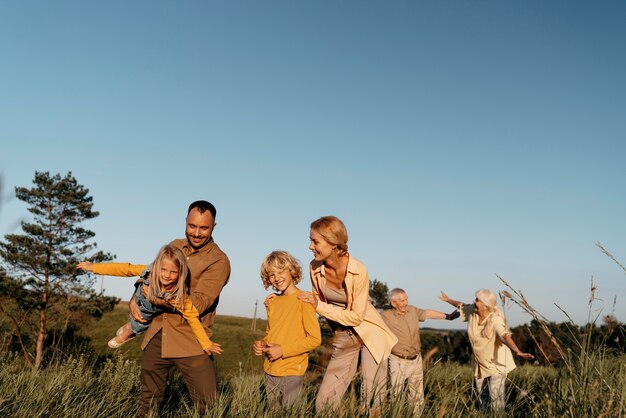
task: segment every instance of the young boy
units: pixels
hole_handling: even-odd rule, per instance
[[[289,407],[299,396],[303,387],[304,375],[308,366],[308,353],[321,343],[321,333],[315,310],[311,304],[302,302],[296,297],[301,292],[295,285],[301,281],[302,270],[296,259],[284,251],[274,251],[266,257],[261,266],[261,277],[266,290],[270,285],[279,293],[266,303],[267,311],[266,337],[253,343],[253,351],[258,356],[265,353],[264,367],[266,390],[270,405],[274,408],[280,405],[284,408]]]

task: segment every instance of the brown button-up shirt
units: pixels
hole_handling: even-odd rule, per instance
[[[179,239],[171,242],[172,246],[178,248],[185,254],[190,273],[190,299],[200,314],[200,319],[209,337],[213,334],[211,328],[213,324],[221,290],[228,283],[230,272],[230,263],[227,256],[213,240],[198,250],[193,249],[186,239]],[[146,333],[141,346],[143,350],[155,334],[162,330],[162,358],[172,358],[189,357],[204,354],[189,325],[180,314],[166,312],[161,315],[155,317]]]
[[[381,316],[387,325],[398,338],[398,342],[392,349],[392,354],[403,357],[412,357],[421,353],[421,345],[419,332],[420,328],[419,322],[426,320],[424,311],[409,304],[406,314],[399,314],[396,309],[389,309],[382,312]]]

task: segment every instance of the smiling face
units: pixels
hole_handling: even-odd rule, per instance
[[[405,314],[408,310],[408,298],[406,294],[407,293],[401,293],[399,294],[398,294],[391,300],[391,304],[396,311],[401,314]]]
[[[336,246],[330,243],[317,231],[312,229],[310,232],[310,244],[309,248],[313,253],[314,259],[317,261],[323,261],[327,259],[336,252]]]
[[[270,271],[269,276],[269,280],[272,286],[279,292],[286,295],[293,293],[296,289],[294,284],[292,275],[288,269],[284,269],[282,270],[276,270]]]
[[[179,278],[179,268],[176,263],[172,260],[165,258],[161,261],[160,278],[160,282],[162,287],[166,290],[170,290],[174,288],[178,282]]]
[[[206,211],[202,213],[196,208],[194,208],[189,213],[186,219],[186,237],[193,248],[197,250],[207,244],[211,240],[212,234],[215,224],[214,219],[210,211]]]

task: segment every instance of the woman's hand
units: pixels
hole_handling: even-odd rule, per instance
[[[223,353],[223,349],[221,348],[220,344],[216,343],[212,343],[212,345],[206,349],[204,350],[207,355],[217,354],[218,355]]]
[[[523,358],[529,360],[534,359],[533,355],[529,353],[525,353],[520,350],[512,339],[510,334],[506,334],[503,338],[502,340],[506,346],[510,349],[515,356]]]
[[[531,353],[526,353],[519,351],[518,351],[514,354],[517,356],[523,358],[527,360],[531,360],[534,359],[534,355],[530,354]]]
[[[440,295],[437,297],[441,300],[447,303],[448,303],[450,299],[447,294],[442,291],[440,291]]]
[[[264,301],[264,304],[266,308],[269,306],[273,298],[277,296],[277,295],[273,293],[269,295],[268,295]]]
[[[310,303],[316,309],[318,305],[318,301],[315,295],[311,292],[302,292],[296,297],[303,302]]]

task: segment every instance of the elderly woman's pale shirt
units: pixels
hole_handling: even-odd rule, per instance
[[[461,320],[468,323],[468,336],[472,346],[474,365],[474,376],[478,378],[484,378],[496,375],[506,375],[516,367],[511,350],[501,341],[504,337],[511,334],[502,316],[492,313],[481,323],[474,304],[469,305],[461,305],[459,309],[461,316]]]

